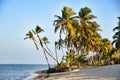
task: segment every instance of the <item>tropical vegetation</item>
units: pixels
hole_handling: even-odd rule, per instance
[[[105,65],[116,64],[120,63],[120,54],[119,56],[120,50],[120,17],[117,18],[119,19],[118,26],[113,29],[113,31],[118,31],[114,34],[113,38],[114,40],[111,44],[111,41],[107,38],[103,38],[100,33],[102,30],[100,29],[100,25],[94,20],[98,17],[93,14],[92,15],[92,11],[90,8],[86,7],[81,8],[79,12],[78,13],[74,12],[74,11],[72,8],[68,7],[65,6],[61,11],[61,16],[57,15],[55,15],[55,19],[56,18],[53,23],[54,27],[54,31],[56,34],[59,30],[59,37],[58,41],[55,41],[55,58],[54,56],[47,44],[49,43],[48,39],[45,35],[42,39],[41,36],[38,34],[44,31],[41,27],[37,26],[36,26],[35,30],[32,30],[27,33],[25,38],[23,39],[29,39],[33,40],[34,43],[37,50],[39,50],[39,47],[41,47],[43,51],[44,55],[48,65],[49,70],[51,70],[50,64],[48,58],[48,56],[52,58],[56,63],[57,64],[52,70],[60,72],[61,71],[65,71],[70,68],[72,69],[74,68],[78,68],[82,66],[93,65],[91,66],[101,65]],[[61,55],[63,55],[63,57],[61,61],[58,61],[58,50],[61,50]],[[113,46],[112,44],[113,42]]]

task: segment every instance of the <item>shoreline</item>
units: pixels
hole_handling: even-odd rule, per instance
[[[33,73],[29,73],[31,74],[26,78],[22,80],[31,80],[36,77],[40,75],[38,73],[37,75],[34,71]]]
[[[35,77],[31,80],[70,80],[68,79],[75,80],[109,80],[107,79],[112,80],[119,80],[120,78],[120,64],[116,65],[99,66],[95,67],[97,66],[90,66],[82,68],[76,69],[70,72],[66,72],[54,73],[49,73],[49,74],[41,72],[44,70],[41,71],[38,71],[35,73],[39,75]],[[45,69],[44,71],[46,71]]]

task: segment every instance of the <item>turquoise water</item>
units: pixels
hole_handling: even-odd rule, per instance
[[[41,70],[48,69],[47,65],[37,64],[0,64],[0,80],[27,80],[29,76],[30,79],[30,75],[32,78],[34,76],[34,72],[38,71],[36,70]]]

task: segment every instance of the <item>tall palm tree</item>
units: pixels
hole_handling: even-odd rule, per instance
[[[73,10],[72,8],[68,7],[63,7],[62,12],[62,16],[55,15],[55,16],[57,19],[58,20],[54,20],[55,30],[54,28],[55,32],[55,34],[58,30],[59,29],[60,29],[59,36],[61,39],[61,34],[64,33],[66,38],[67,37],[69,36],[69,35],[73,37],[75,37],[76,31],[76,26],[73,26],[73,25],[76,21],[74,15],[76,14]],[[68,53],[70,50],[71,46],[66,46],[69,48]],[[70,43],[71,45],[71,40]]]
[[[78,14],[79,15],[75,17],[78,18],[80,22],[79,23],[78,31],[77,31],[79,34],[78,39],[79,37],[80,42],[80,46],[82,51],[84,52],[82,53],[88,53],[91,49],[95,48],[94,47],[92,43],[94,43],[94,46],[96,41],[94,40],[97,40],[97,38],[100,38],[97,31],[100,30],[99,27],[99,25],[94,21],[90,21],[93,19],[97,17],[90,13],[92,12],[90,8],[86,7],[83,8],[82,7]],[[95,38],[96,36],[96,39]],[[99,39],[98,40],[99,42]]]
[[[68,43],[68,40],[67,41],[67,50],[68,54],[69,52],[72,47],[72,39],[75,38],[76,34],[76,30],[77,30],[76,26],[73,24],[76,24],[75,14],[76,14],[73,10],[72,8],[68,7],[63,7],[62,12],[62,16],[55,15],[55,16],[57,19],[58,20],[54,20],[55,30],[54,28],[55,32],[55,34],[58,30],[59,29],[60,29],[59,36],[61,39],[61,34],[64,33],[65,34],[65,38],[67,38],[68,39],[68,37],[72,36],[70,37],[72,38],[69,38],[70,39]]]
[[[95,18],[97,17],[90,13],[92,12],[90,8],[86,7],[83,8],[82,7],[78,14],[77,18],[80,19],[80,24],[84,24],[88,23],[93,24],[91,22],[93,21],[89,21]],[[93,25],[95,25],[94,23]],[[84,27],[85,27],[85,26],[84,25]]]
[[[25,36],[24,40],[27,39],[32,39],[34,43],[37,50],[39,49],[37,43],[36,45],[36,41],[34,37],[32,32],[30,31],[26,34],[26,38]]]

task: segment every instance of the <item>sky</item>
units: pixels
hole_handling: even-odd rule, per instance
[[[0,64],[46,64],[46,62],[45,58],[41,49],[38,52],[36,49],[32,41],[33,40],[24,40],[25,35],[28,31],[33,29],[38,25],[42,28],[43,28],[45,32],[41,33],[40,36],[46,36],[48,37],[50,42],[49,46],[53,53],[54,53],[54,41],[57,40],[58,40],[58,34],[55,34],[54,31],[53,21],[57,18],[54,17],[54,15],[61,15],[61,9],[65,6],[71,7],[77,13],[79,12],[80,8],[85,7],[89,7],[92,11],[93,14],[97,16],[97,19],[94,20],[99,24],[101,29],[102,29],[101,36],[102,34],[103,38],[109,38],[112,42],[112,37],[114,33],[112,30],[113,28],[117,26],[118,21],[117,17],[120,16],[120,8],[119,3],[120,5],[120,0],[0,0]],[[60,52],[58,55],[60,60],[62,56]],[[54,63],[51,58],[49,60],[52,65]]]

